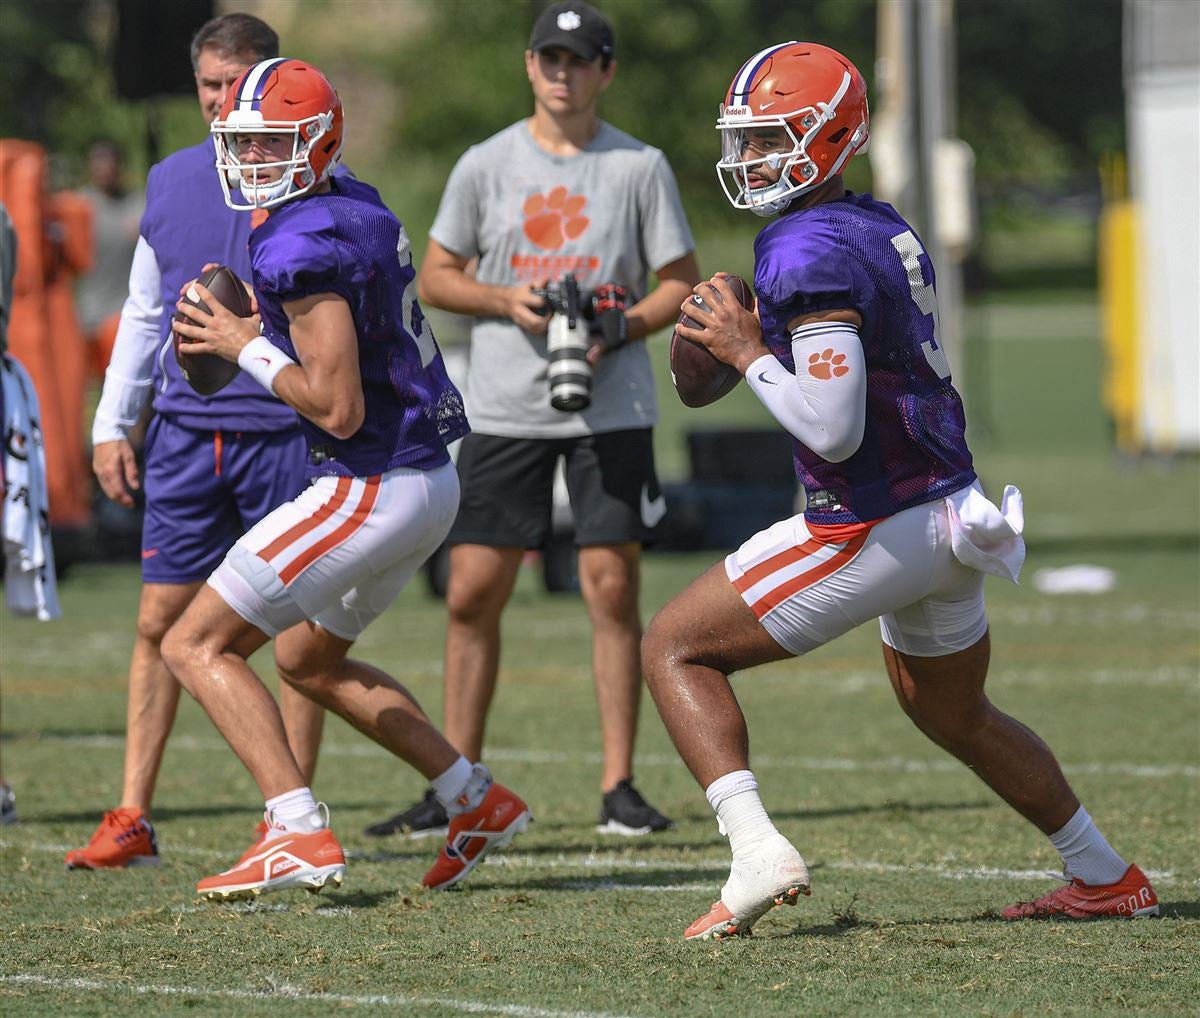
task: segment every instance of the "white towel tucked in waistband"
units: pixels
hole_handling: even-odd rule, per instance
[[[1022,536],[1024,522],[1022,494],[1016,486],[1006,485],[999,509],[986,497],[979,482],[946,498],[954,556],[963,564],[981,571],[1002,577],[1016,583],[1025,557],[1025,545]]]

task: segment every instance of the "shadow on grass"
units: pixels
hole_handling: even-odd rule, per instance
[[[887,800],[881,803],[853,805],[817,809],[779,810],[771,813],[772,821],[837,819],[857,816],[918,814],[997,809],[1003,804],[998,800],[984,800],[972,802],[937,803],[912,803],[905,800]],[[598,844],[607,850],[619,847],[637,850],[653,850],[661,847],[682,848],[697,848],[723,844],[725,840],[713,830],[713,836],[696,842],[679,842],[669,833],[635,837],[608,836],[601,840],[589,840],[566,846],[558,845],[532,849],[530,851],[558,852],[575,849],[595,849]],[[533,829],[534,833],[560,833],[580,830],[579,825],[564,821],[548,821],[538,818]],[[713,824],[714,818],[711,812],[692,812],[675,816],[676,824]]]
[[[126,734],[124,728],[114,729],[99,729],[93,728],[63,729],[30,728],[21,730],[6,729],[0,732],[0,742],[8,742],[29,739],[50,741],[93,738],[102,739],[119,739],[123,741]]]
[[[985,924],[1019,927],[1020,924],[1004,920],[999,913],[993,910],[961,916],[921,917],[894,921],[862,918],[856,914],[853,899],[849,905],[833,914],[831,922],[820,925],[797,924],[794,928],[762,939],[776,939],[800,937],[839,937],[856,930],[904,929]],[[1154,922],[1200,919],[1200,902],[1160,902],[1161,918],[1140,919],[1136,922]],[[1057,918],[1053,919],[1030,920],[1026,922],[1066,924],[1127,923],[1128,919],[1108,918],[1085,920]]]
[[[1172,902],[1160,901],[1161,919],[1200,919],[1200,902],[1194,901],[1181,902],[1181,901]]]

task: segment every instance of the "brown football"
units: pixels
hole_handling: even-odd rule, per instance
[[[680,335],[676,329],[672,335],[670,350],[670,363],[673,382],[681,400],[687,407],[702,407],[717,401],[734,388],[742,377],[737,369],[720,361],[701,345]],[[744,308],[752,311],[754,304],[754,295],[748,283],[740,276],[730,275],[724,278]],[[684,312],[679,316],[679,323],[694,328],[704,328]],[[707,306],[697,294],[692,299],[707,310]]]
[[[188,354],[187,348],[191,340],[173,331],[173,344],[175,356],[183,377],[196,392],[206,396],[214,394],[231,382],[240,370],[237,364],[212,354]],[[249,317],[252,313],[250,299],[236,274],[226,266],[219,265],[200,275],[198,282],[205,286],[217,301],[239,317]],[[182,301],[208,312],[209,308],[194,291],[190,290],[182,296]],[[175,320],[195,324],[180,312],[176,312]]]

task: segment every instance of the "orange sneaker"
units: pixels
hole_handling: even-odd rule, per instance
[[[1034,901],[1022,902],[1005,908],[1001,914],[1003,919],[1011,920],[1063,917],[1077,919],[1102,918],[1133,918],[1143,916],[1158,916],[1160,912],[1157,896],[1146,876],[1136,865],[1131,865],[1118,882],[1106,885],[1088,885],[1077,879]]]
[[[316,894],[329,882],[341,886],[346,868],[343,850],[331,830],[325,828],[308,834],[290,833],[253,844],[230,870],[199,881],[196,892],[207,899],[220,901],[253,898],[262,893],[300,886]]]
[[[490,851],[508,844],[515,835],[526,830],[532,817],[525,803],[507,788],[493,782],[480,804],[475,810],[450,818],[447,839],[431,869],[423,877],[423,885],[433,889],[447,888],[461,881]]]
[[[120,807],[105,814],[100,824],[85,847],[69,851],[65,857],[66,868],[70,870],[79,869],[120,868],[139,866],[159,866],[160,860],[154,830],[140,809]]]

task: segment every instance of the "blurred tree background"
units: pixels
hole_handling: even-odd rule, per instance
[[[957,4],[958,131],[977,153],[977,188],[994,270],[1009,271],[1013,250],[1049,253],[1057,243],[1080,283],[1092,282],[1090,223],[1099,204],[1098,161],[1104,152],[1122,148],[1121,0],[960,0]],[[542,0],[252,0],[214,5],[217,13],[243,9],[264,18],[279,32],[285,53],[317,62],[341,90],[349,116],[347,162],[375,184],[407,223],[420,250],[448,170],[465,149],[530,111],[530,99],[521,56]],[[789,38],[819,40],[848,54],[873,85],[877,4],[888,0],[610,0],[600,5],[616,24],[619,73],[601,105],[602,116],[668,153],[705,254],[705,237],[749,236],[756,225],[729,209],[714,179],[716,108],[739,64],[763,46]],[[136,102],[117,98],[113,73],[119,0],[0,0],[0,85],[10,100],[0,112],[0,135],[40,140],[55,154],[56,186],[81,183],[85,148],[96,136],[113,136],[127,145],[132,173],[143,174],[151,156],[146,124],[155,124],[159,155],[200,138],[203,128],[194,98],[182,96]],[[856,190],[871,187],[867,160],[856,160],[849,181]],[[1042,272],[1035,265],[1021,277],[1027,283]],[[1037,244],[1024,242],[1029,232],[1046,234]]]

